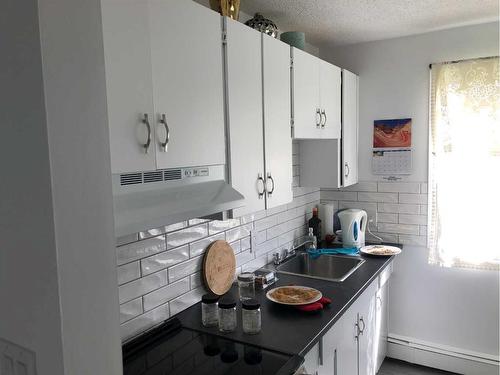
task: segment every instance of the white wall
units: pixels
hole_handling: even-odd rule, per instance
[[[490,23],[383,41],[373,42],[341,47],[325,47],[321,49],[322,58],[360,74],[360,181],[373,181],[381,179],[371,174],[371,149],[373,121],[377,119],[405,117],[413,117],[414,172],[405,181],[427,181],[427,156],[429,69],[429,63],[485,56],[498,55],[498,23]],[[497,272],[439,268],[429,265],[427,261],[428,252],[424,247],[405,246],[402,255],[396,259],[395,270],[390,293],[390,333],[430,342],[498,356],[499,350],[499,276]],[[463,211],[465,234],[467,226],[467,206]],[[464,170],[464,183],[471,183],[471,179]],[[475,246],[471,241],[471,252]],[[475,193],[471,185],[471,194]],[[464,236],[464,241],[471,240]]]
[[[0,89],[0,171],[0,337],[36,352],[39,374],[63,374],[61,323],[57,271],[50,177],[49,153],[47,141],[38,22],[37,1],[4,0],[0,7]]]

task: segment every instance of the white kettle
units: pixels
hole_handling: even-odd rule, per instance
[[[366,211],[357,209],[346,209],[338,213],[342,231],[342,240],[344,248],[350,248],[354,247],[358,248],[365,246],[365,231],[367,226],[368,218]]]

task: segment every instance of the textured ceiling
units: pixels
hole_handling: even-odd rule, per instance
[[[398,37],[464,25],[488,22],[498,20],[499,8],[499,0],[241,0],[241,8],[245,13],[252,14],[260,12],[277,23],[281,31],[305,31],[307,42],[317,45],[327,44],[342,45]]]

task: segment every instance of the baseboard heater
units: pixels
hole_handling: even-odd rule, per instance
[[[393,334],[388,334],[388,343],[432,353],[443,355],[490,365],[496,366],[500,366],[500,357],[484,353],[475,352],[438,344],[427,342]]]

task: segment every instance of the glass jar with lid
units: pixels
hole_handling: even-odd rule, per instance
[[[201,305],[202,313],[202,322],[203,326],[208,327],[212,327],[217,326],[218,322],[218,307],[217,303],[220,297],[217,294],[209,293],[202,296],[202,301]]]
[[[236,328],[237,324],[236,313],[236,302],[233,298],[229,296],[225,296],[220,299],[218,303],[219,323],[219,331],[224,332],[233,332]]]
[[[259,302],[254,299],[249,299],[242,302],[242,318],[243,332],[247,334],[258,334],[261,330],[261,311]]]
[[[254,273],[248,272],[243,272],[237,276],[239,294],[240,296],[240,300],[242,301],[254,298],[255,294],[255,277]]]

